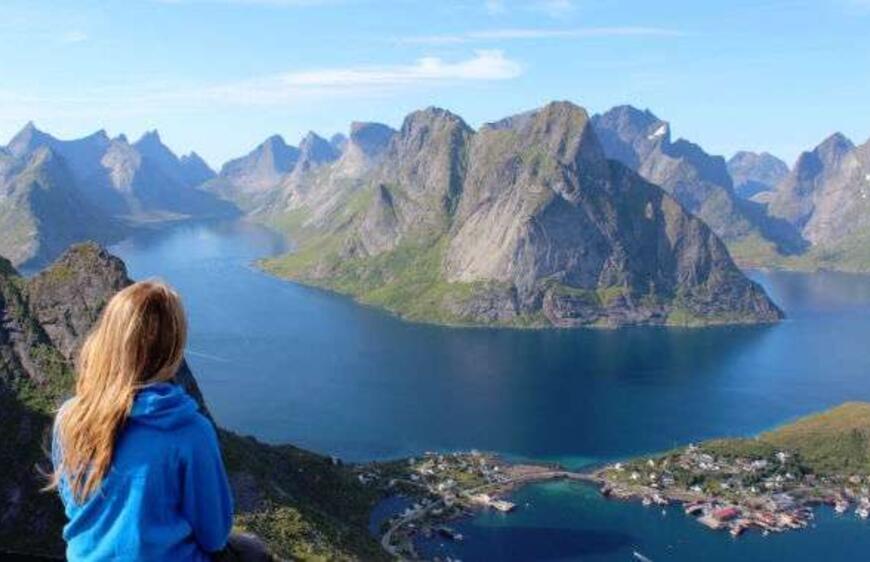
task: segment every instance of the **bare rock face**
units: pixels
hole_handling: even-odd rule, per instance
[[[861,272],[870,271],[870,141],[857,147],[842,134],[837,133],[829,137],[814,149],[801,154],[791,172],[771,194],[768,205],[769,213],[793,224],[812,245],[807,252],[810,262],[818,267]]]
[[[748,239],[755,239],[775,246],[780,253],[794,253],[803,245],[799,235],[789,224],[768,219],[762,206],[737,196],[724,158],[708,154],[698,145],[683,139],[671,140],[670,124],[660,119],[649,111],[641,111],[631,106],[617,106],[603,114],[594,116],[593,122],[607,157],[617,160],[638,173],[645,179],[661,187],[679,201],[686,209],[704,220],[720,238],[730,244],[740,243]]]
[[[308,200],[299,199],[295,208],[319,219],[307,221],[298,252],[268,264],[277,273],[342,291],[416,319],[465,323],[575,326],[596,324],[747,322],[776,320],[782,315],[760,288],[740,274],[719,238],[666,193],[617,162],[608,159],[586,111],[568,102],[560,102],[486,126],[476,133],[454,114],[433,108],[410,114],[390,141],[381,164],[344,190],[316,183],[306,186]],[[310,203],[321,193],[330,193],[330,213]]]
[[[789,173],[789,168],[782,160],[766,152],[759,153],[746,151],[738,151],[727,163],[728,171],[734,183],[734,190],[737,195],[746,199],[751,199],[759,194],[772,191]]]
[[[86,243],[73,246],[49,267],[29,280],[26,286],[28,305],[31,313],[53,345],[71,365],[76,361],[76,353],[110,297],[131,283],[123,262],[95,243]],[[185,361],[176,376],[178,382],[204,407],[202,395]]]
[[[792,171],[777,188],[769,206],[770,212],[794,224],[799,228],[803,229],[814,213],[816,202],[824,197],[824,193],[829,183],[839,181],[842,165],[854,148],[852,142],[842,134],[837,133],[827,138],[814,149],[800,155]]]

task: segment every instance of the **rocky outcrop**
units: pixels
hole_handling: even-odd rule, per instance
[[[667,194],[616,161],[609,160],[584,109],[562,101],[473,131],[457,116],[435,107],[410,114],[391,140],[380,164],[343,191],[332,186],[333,212],[323,214],[300,198],[293,210],[322,218],[308,223],[297,252],[267,263],[268,268],[285,276],[341,291],[415,319],[457,323],[556,326],[774,321],[782,315],[762,290],[742,275],[715,234]]]
[[[55,409],[73,388],[72,364],[81,342],[108,299],[118,290],[130,283],[123,263],[93,243],[73,247],[54,264],[29,281],[19,276],[9,261],[0,258],[0,422],[5,429],[0,442],[0,557],[12,552],[61,558],[64,546],[60,534],[64,519],[57,495],[39,492],[45,481],[47,436]],[[288,445],[271,446],[219,429],[220,441],[234,491],[238,525],[244,527],[256,523],[255,527],[283,558],[294,558],[299,552],[329,560],[380,560],[386,557],[366,530],[368,512],[379,494],[360,485],[350,469],[336,465],[329,459]],[[185,363],[175,377],[207,412],[204,399],[189,368]]]
[[[732,158],[728,160],[727,167],[733,181],[735,193],[742,198],[751,199],[761,193],[771,192],[789,173],[789,168],[782,160],[766,152],[759,153],[747,151],[739,151]]]

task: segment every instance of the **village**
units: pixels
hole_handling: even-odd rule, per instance
[[[427,453],[419,458],[362,467],[356,477],[364,484],[382,486],[386,494],[406,496],[414,502],[402,511],[383,523],[381,542],[387,551],[403,559],[415,560],[420,558],[414,547],[414,540],[420,537],[430,538],[436,535],[451,541],[463,541],[463,535],[447,525],[450,521],[473,513],[477,510],[490,509],[505,513],[513,511],[516,506],[503,498],[506,493],[520,485],[535,481],[566,478],[583,479],[582,475],[562,470],[557,466],[514,464],[504,462],[493,455],[473,451],[461,453]]]
[[[851,510],[862,519],[870,518],[870,477],[857,475],[847,476],[814,474],[807,471],[798,458],[786,451],[770,451],[758,456],[736,454],[732,451],[717,452],[714,448],[690,446],[665,456],[612,464],[594,473],[594,479],[600,483],[602,495],[619,499],[640,499],[645,506],[664,506],[676,501],[682,503],[686,514],[697,518],[700,523],[714,530],[726,530],[736,537],[753,528],[765,534],[804,528],[812,522],[814,515],[812,507],[821,504],[831,505],[839,515]]]

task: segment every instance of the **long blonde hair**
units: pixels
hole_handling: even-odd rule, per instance
[[[110,467],[116,440],[130,414],[136,392],[147,384],[171,380],[181,363],[187,335],[187,326],[181,299],[174,290],[160,281],[149,280],[133,284],[119,292],[109,301],[95,326],[86,338],[78,360],[75,396],[58,413],[55,431],[55,438],[59,453],[48,489],[56,488],[64,476],[75,500],[82,502],[98,489]]]

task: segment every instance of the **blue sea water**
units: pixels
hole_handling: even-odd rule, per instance
[[[696,329],[640,328],[613,330],[530,330],[449,328],[408,323],[334,294],[278,280],[255,269],[253,260],[285,250],[283,240],[263,228],[238,221],[182,225],[138,235],[113,247],[136,278],[159,276],[174,284],[183,295],[192,324],[188,358],[215,416],[226,427],[276,443],[287,442],[354,461],[402,457],[430,450],[484,449],[520,459],[553,460],[572,467],[646,453],[715,436],[751,434],[847,400],[870,400],[870,278],[844,274],[752,273],[789,316],[778,325]],[[870,526],[852,519],[837,521],[823,512],[816,530],[774,537],[746,536],[735,543],[725,534],[712,534],[676,512],[664,516],[639,506],[605,501],[583,485],[547,483],[519,490],[518,499],[529,506],[506,518],[488,513],[466,523],[468,539],[461,548],[463,560],[631,560],[635,548],[654,560],[820,560],[853,560],[847,552],[869,552]]]

